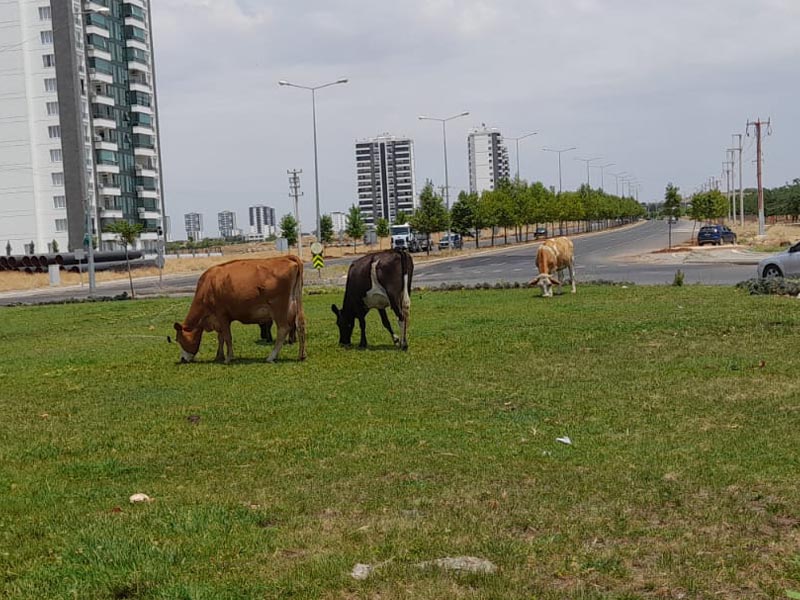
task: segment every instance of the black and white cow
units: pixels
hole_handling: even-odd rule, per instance
[[[413,271],[413,260],[407,251],[394,249],[365,255],[352,263],[349,269],[342,309],[333,304],[331,308],[336,317],[340,335],[339,344],[350,346],[356,318],[361,328],[360,348],[366,347],[365,316],[372,307],[378,310],[384,327],[389,331],[395,344],[405,351],[408,347],[407,334],[410,312],[410,294]],[[386,312],[389,306],[397,317],[401,333],[400,338],[394,334]]]

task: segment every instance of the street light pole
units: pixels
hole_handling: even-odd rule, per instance
[[[341,78],[335,81],[315,86],[306,86],[292,83],[285,80],[281,80],[277,83],[281,86],[293,87],[310,91],[312,96],[312,112],[313,134],[314,165],[315,177],[315,197],[316,219],[316,235],[318,240],[320,237],[320,219],[321,221],[320,209],[318,163],[317,132],[315,98],[315,94],[317,90],[335,85],[348,83],[348,78]]]
[[[445,118],[441,118],[426,116],[419,116],[418,120],[429,120],[441,122],[442,126],[444,156],[445,194],[446,207],[448,212],[448,223],[449,222],[450,201],[448,168],[446,134],[446,123],[451,120],[469,115],[469,111],[464,111],[464,112]],[[452,242],[450,228],[448,224],[447,236],[448,242],[452,248]]]
[[[601,190],[605,191],[604,184],[604,169],[615,165],[615,163],[606,163],[608,164],[600,165],[592,165],[592,168],[599,168],[601,172]]]
[[[519,179],[520,177],[520,162],[519,141],[531,136],[535,135],[539,132],[533,132],[517,137],[507,137],[505,138],[516,142],[516,161],[517,165],[516,174],[516,178]]]
[[[571,147],[564,149],[556,149],[542,148],[543,151],[558,153],[559,178],[559,196],[562,192],[562,173],[561,154],[566,152],[578,149],[575,147]]]

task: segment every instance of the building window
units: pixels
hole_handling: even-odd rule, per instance
[[[51,6],[44,6],[38,8],[39,17],[41,21],[47,21],[51,20]]]
[[[53,54],[47,54],[42,56],[43,64],[44,67],[47,68],[54,67],[55,65],[55,58]]]
[[[57,209],[62,209],[66,208],[66,200],[65,196],[61,195],[57,196],[53,197],[54,208]]]
[[[48,30],[46,31],[41,31],[40,34],[41,43],[44,45],[53,45],[53,31]]]
[[[59,163],[62,162],[62,150],[60,149],[51,149],[50,152],[50,158],[51,162],[55,163]]]
[[[57,219],[55,220],[56,232],[66,232],[67,230],[67,219]]]
[[[58,115],[59,113],[59,107],[58,102],[47,102],[46,104],[47,110],[47,114],[50,116]]]
[[[64,174],[63,172],[60,172],[56,173],[52,173],[51,176],[52,180],[52,184],[55,186],[63,186],[64,184]]]
[[[49,92],[53,92],[57,91],[57,82],[56,78],[45,78],[44,83],[45,91]]]
[[[48,133],[50,138],[52,139],[56,139],[61,137],[61,130],[60,126],[49,126],[48,129]]]

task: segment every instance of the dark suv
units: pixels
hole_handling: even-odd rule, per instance
[[[736,244],[737,238],[736,234],[728,227],[724,225],[708,225],[700,228],[697,238],[698,245],[702,246],[706,244],[721,245],[724,243]]]
[[[540,226],[535,229],[534,234],[534,239],[547,238],[548,236],[547,228],[542,226]]]

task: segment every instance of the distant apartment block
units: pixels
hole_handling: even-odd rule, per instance
[[[346,229],[346,219],[347,215],[342,212],[331,212],[330,215],[332,220],[333,230],[334,234],[338,236],[342,232]]]
[[[164,204],[151,32],[150,0],[79,1],[19,0],[0,3],[0,220],[0,240],[18,254],[31,242],[44,253],[55,240],[62,251],[81,249],[90,230],[102,250],[117,249],[116,235],[103,232],[113,222],[123,220],[143,225],[137,247],[154,250],[158,243],[158,230],[164,226]]]
[[[468,135],[468,155],[470,192],[475,193],[494,190],[499,182],[510,177],[508,151],[499,130],[495,128],[489,129],[483,123],[481,128],[473,129]]]
[[[408,138],[397,137],[384,134],[377,137],[357,142],[355,146],[356,158],[358,206],[367,225],[373,225],[381,218],[385,218],[394,223],[396,215],[401,211],[408,214],[416,209],[418,202],[415,192],[413,141]]]
[[[255,205],[249,207],[249,211],[250,239],[264,239],[276,234],[275,208],[263,205]]]
[[[218,227],[221,238],[228,239],[243,235],[241,231],[237,226],[237,216],[235,212],[231,211],[223,211],[218,213]]]
[[[202,214],[195,212],[184,214],[185,227],[187,238],[187,240],[191,240],[196,242],[200,241],[204,238],[203,231],[203,219]]]

